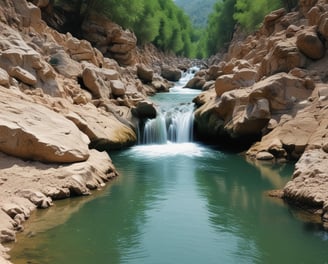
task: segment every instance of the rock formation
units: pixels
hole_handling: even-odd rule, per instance
[[[265,18],[262,26],[257,32],[243,40],[237,40],[233,42],[223,60],[212,65],[200,74],[205,82],[202,88],[205,91],[193,100],[198,107],[195,113],[195,121],[198,137],[218,142],[227,139],[238,140],[251,142],[256,138],[261,139],[251,146],[247,153],[249,157],[260,160],[298,160],[292,180],[287,184],[283,191],[283,198],[288,202],[312,209],[320,214],[325,225],[328,220],[328,198],[324,190],[328,180],[328,154],[327,149],[328,127],[327,119],[328,113],[327,56],[328,30],[327,32],[328,2],[324,0],[315,0],[311,1],[301,0],[297,10],[289,13],[282,9],[273,12]]]
[[[136,123],[140,119],[156,117],[155,106],[147,99],[147,95],[169,90],[172,81],[179,79],[189,62],[174,58],[176,67],[166,66],[174,64],[148,44],[143,50],[137,47],[134,34],[99,16],[92,16],[89,23],[83,23],[81,34],[86,40],[77,38],[68,33],[60,33],[46,24],[42,18],[47,16],[48,22],[55,26],[62,18],[58,16],[50,17],[52,0],[0,0],[0,210],[0,243],[16,240],[15,232],[23,228],[22,224],[34,209],[50,207],[53,200],[66,198],[72,195],[89,195],[91,190],[100,188],[117,173],[107,152],[136,143]],[[195,114],[195,124],[198,137],[217,141],[229,137],[235,140],[246,140],[260,138],[247,152],[248,156],[260,160],[298,159],[293,177],[283,190],[283,197],[289,202],[310,207],[322,216],[323,222],[328,222],[328,197],[325,190],[327,184],[328,134],[328,96],[327,75],[328,6],[326,0],[302,0],[298,10],[288,13],[283,9],[277,10],[266,17],[260,30],[243,41],[233,42],[223,60],[214,60],[208,69],[200,71],[188,85],[192,88],[205,90],[194,101],[197,106]],[[10,263],[1,256],[6,256],[6,249],[0,244],[0,263]]]
[[[32,210],[51,206],[53,200],[66,198],[72,195],[87,195],[93,190],[102,188],[105,182],[118,175],[107,153],[111,150],[128,146],[137,143],[136,124],[139,119],[156,117],[156,110],[153,104],[147,99],[147,95],[160,91],[167,91],[171,84],[160,76],[160,72],[151,70],[152,63],[143,64],[141,55],[137,60],[136,40],[134,34],[103,18],[94,17],[91,24],[83,25],[83,33],[88,40],[79,39],[68,33],[62,34],[47,25],[42,19],[41,7],[45,15],[51,8],[52,1],[0,0],[0,187],[0,263],[8,263],[6,250],[1,243],[15,241],[15,232],[23,229],[22,223],[28,218]],[[95,26],[103,29],[103,34],[93,34]],[[101,35],[104,39],[97,39]]]

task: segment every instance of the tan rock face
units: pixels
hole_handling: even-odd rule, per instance
[[[10,82],[10,78],[8,73],[6,73],[8,72],[0,68],[0,85],[7,87],[9,87]]]
[[[137,67],[137,75],[143,82],[147,83],[151,83],[153,80],[154,75],[154,71],[145,65],[143,64],[138,64]]]
[[[109,83],[111,83],[112,94],[116,97],[120,97],[125,95],[126,91],[126,90],[125,86],[123,82],[119,80],[113,80]]]
[[[283,40],[276,43],[272,49],[265,57],[261,65],[260,76],[264,75],[269,76],[278,72],[287,72],[296,67],[301,68],[305,66],[306,60],[304,56],[299,51],[295,42],[291,39]]]
[[[204,85],[205,85],[206,81],[204,77],[196,76],[195,77],[188,81],[188,83],[184,86],[187,88],[202,90]]]
[[[116,176],[117,173],[107,153],[91,150],[89,158],[87,161],[71,164],[61,164],[61,166],[56,166],[32,161],[28,162],[0,153],[0,168],[1,172],[0,179],[1,183],[0,188],[0,243],[5,242],[10,242],[16,240],[15,230],[22,229],[22,223],[29,218],[31,213],[36,207],[45,208],[51,205],[53,200],[66,198],[72,195],[86,195],[90,194],[90,190],[103,187],[105,182]]]
[[[11,76],[28,85],[32,85],[30,86],[36,85],[37,81],[36,77],[35,77],[27,71],[22,68],[18,66],[17,66],[10,69],[9,72]]]
[[[305,207],[309,207],[313,209],[321,210],[323,209],[322,217],[325,217],[328,211],[328,197],[327,193],[328,181],[327,182],[328,176],[328,164],[327,160],[328,158],[328,154],[320,149],[316,149],[314,150],[307,150],[300,159],[297,163],[295,169],[292,180],[288,182],[284,189],[284,197],[288,202],[299,204]],[[327,221],[327,218],[322,220]]]
[[[94,99],[102,98],[107,99],[105,98],[109,98],[111,92],[110,89],[110,83],[108,82],[106,83],[103,79],[99,77],[97,73],[94,69],[87,67],[82,71],[82,76],[83,82],[86,87],[92,94]]]
[[[89,140],[84,134],[80,132],[74,124],[60,115],[42,106],[38,105],[22,100],[18,96],[13,96],[0,90],[2,100],[0,104],[1,111],[0,126],[0,150],[8,154],[26,159],[32,159],[47,162],[74,162],[86,160],[89,155],[88,146]]]
[[[20,34],[6,25],[0,24],[1,33],[0,36],[0,40],[3,44],[0,48],[0,67],[8,73],[12,77],[16,79],[20,83],[28,85],[34,88],[40,88],[47,94],[54,96],[63,96],[63,90],[59,86],[57,80],[57,76],[54,70],[37,51],[33,49],[25,42]]]
[[[271,117],[282,111],[291,111],[297,102],[305,100],[313,91],[307,90],[305,81],[301,79],[284,73],[280,73],[258,82],[248,88],[240,89],[241,85],[236,87],[240,88],[234,90],[232,86],[229,91],[223,91],[215,88],[216,96],[212,96],[210,100],[213,103],[207,103],[201,106],[195,113],[195,122],[203,124],[207,122],[215,127],[209,127],[206,125],[208,131],[222,131],[219,133],[226,133],[232,136],[239,136],[253,134],[253,135],[260,134],[262,129],[267,125]],[[233,75],[223,75],[217,79],[216,86],[221,77],[231,76],[231,82],[235,79]],[[208,120],[222,120],[216,124]],[[222,85],[218,88],[226,87]]]
[[[180,70],[176,68],[172,68],[166,65],[164,65],[161,69],[161,76],[166,79],[170,81],[176,82],[177,81],[181,78],[182,75],[181,70]]]
[[[96,14],[89,17],[88,21],[82,25],[83,35],[84,38],[93,43],[95,43],[96,48],[98,49],[106,56],[113,58],[119,62],[119,64],[125,66],[130,65],[134,65],[136,62],[136,46],[137,40],[134,34],[128,30],[124,30],[119,26],[111,22],[107,19]]]
[[[316,99],[312,103],[308,101],[300,101],[301,106],[296,106],[297,108],[301,107],[294,116],[290,115],[282,115],[280,118],[279,123],[275,126],[273,130],[262,138],[261,142],[255,144],[248,150],[248,155],[255,157],[260,151],[267,151],[274,155],[277,158],[288,157],[291,159],[299,159],[306,150],[322,148],[324,152],[325,140],[328,133],[327,129],[328,123],[326,120],[327,111],[325,107],[328,101],[326,96],[318,97],[319,93],[325,86],[320,85],[313,91],[313,95]]]
[[[137,140],[136,135],[132,128],[132,124],[128,123],[120,113],[116,113],[114,106],[103,104],[104,109],[98,108],[91,104],[88,104],[80,107],[72,107],[71,112],[66,114],[66,117],[76,124],[82,132],[84,132],[89,138],[91,142],[91,146],[100,150],[108,150],[115,149],[134,144]]]
[[[319,38],[316,32],[316,27],[312,28],[310,28],[299,33],[297,37],[296,44],[299,50],[304,54],[311,59],[321,59],[325,54],[325,49],[324,45],[320,39]]]
[[[234,79],[234,75],[232,74],[225,74],[227,75],[223,75],[217,78],[215,84],[215,89],[217,96],[221,96],[223,93],[239,88],[238,84]]]

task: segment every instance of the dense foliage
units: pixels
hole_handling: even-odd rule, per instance
[[[182,56],[192,57],[195,55],[197,38],[191,24],[189,17],[171,0],[109,0],[73,0],[68,2],[64,0],[57,0],[57,4],[74,6],[76,13],[77,20],[82,20],[86,19],[90,12],[96,12],[107,16],[113,21],[119,24],[125,28],[131,29],[136,34],[139,44],[142,44],[151,42],[164,51],[169,51]]]
[[[233,35],[236,25],[240,26],[242,30],[248,33],[257,29],[260,25],[266,15],[272,11],[279,8],[284,7],[289,10],[296,6],[298,2],[297,0],[251,0],[253,1],[245,0],[217,0],[213,11],[209,17],[207,27],[205,34],[206,41],[205,41],[207,56],[215,53],[227,43],[230,41]]]
[[[255,31],[263,20],[264,16],[273,10],[285,6],[288,10],[297,4],[298,0],[212,0],[208,1],[198,0],[120,0],[73,0],[69,1],[61,0],[55,0],[58,5],[68,5],[74,9],[76,14],[74,21],[76,27],[80,27],[82,22],[86,19],[91,12],[96,12],[105,15],[118,24],[135,32],[139,44],[143,44],[151,42],[164,51],[169,52],[173,52],[178,55],[190,57],[197,57],[202,58],[216,53],[230,41],[233,35],[236,25],[240,26],[245,32]],[[208,16],[207,27],[203,29],[192,26],[190,19],[177,5],[178,3],[186,9],[187,7],[197,9],[201,12],[202,8],[213,4],[215,2],[211,14]]]

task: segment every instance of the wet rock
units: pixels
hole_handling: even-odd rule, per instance
[[[170,81],[174,82],[178,81],[181,77],[182,75],[181,70],[180,70],[177,68],[173,68],[169,66],[164,65],[161,69],[161,76],[166,79]]]
[[[1,230],[0,231],[0,243],[7,243],[15,241],[16,239],[15,231],[13,230],[7,229],[3,229]]]
[[[153,104],[147,101],[141,101],[135,106],[137,107],[132,108],[132,114],[137,117],[141,119],[151,118],[149,119],[151,119],[156,117],[157,113],[156,109]]]
[[[18,214],[24,214],[24,209],[17,205],[18,204],[10,203],[5,203],[2,207],[1,209],[5,212],[12,218],[13,218]]]
[[[45,196],[42,192],[30,189],[22,189],[16,193],[18,196],[23,197],[29,200],[39,208],[47,208],[51,206],[52,205],[52,201],[50,197]]]
[[[87,104],[80,107],[76,107],[71,109],[71,113],[67,113],[66,117],[76,124],[79,129],[88,136],[91,142],[90,146],[102,150],[107,150],[111,149],[130,145],[136,142],[136,135],[135,133],[126,119],[118,113],[115,112],[115,109],[103,105],[107,111],[102,110],[101,108],[91,104]]]
[[[205,85],[206,81],[203,77],[195,76],[195,77],[188,81],[186,85],[185,84],[185,88],[195,89],[200,90],[202,90],[204,85]]]
[[[274,158],[274,157],[271,153],[263,151],[259,152],[256,155],[256,159],[259,160],[273,160]]]
[[[328,158],[328,154],[324,152],[320,149],[316,149],[312,150],[307,150],[296,164],[295,169],[292,180],[288,182],[284,189],[284,197],[288,202],[319,209],[323,209],[326,214],[328,207],[328,198],[326,190],[328,184],[327,179],[328,164],[327,160]]]

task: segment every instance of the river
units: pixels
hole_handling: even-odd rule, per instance
[[[266,195],[266,191],[283,187],[291,176],[294,164],[251,163],[239,154],[224,152],[217,148],[192,142],[192,134],[187,124],[192,121],[188,112],[193,107],[189,103],[196,93],[191,90],[182,90],[176,87],[169,93],[155,95],[153,99],[163,110],[158,120],[141,129],[141,144],[122,151],[110,153],[114,163],[121,175],[100,192],[96,192],[90,197],[75,198],[64,201],[58,201],[54,207],[47,210],[39,210],[33,214],[24,232],[18,236],[18,241],[11,251],[13,263],[46,264],[90,263],[109,264],[175,264],[254,263],[328,263],[328,234],[321,229],[321,225],[307,221],[307,215],[289,207],[280,200]],[[166,132],[151,134],[164,126],[168,128]],[[184,117],[171,117],[182,109]],[[179,128],[181,124],[189,132],[180,134]]]

